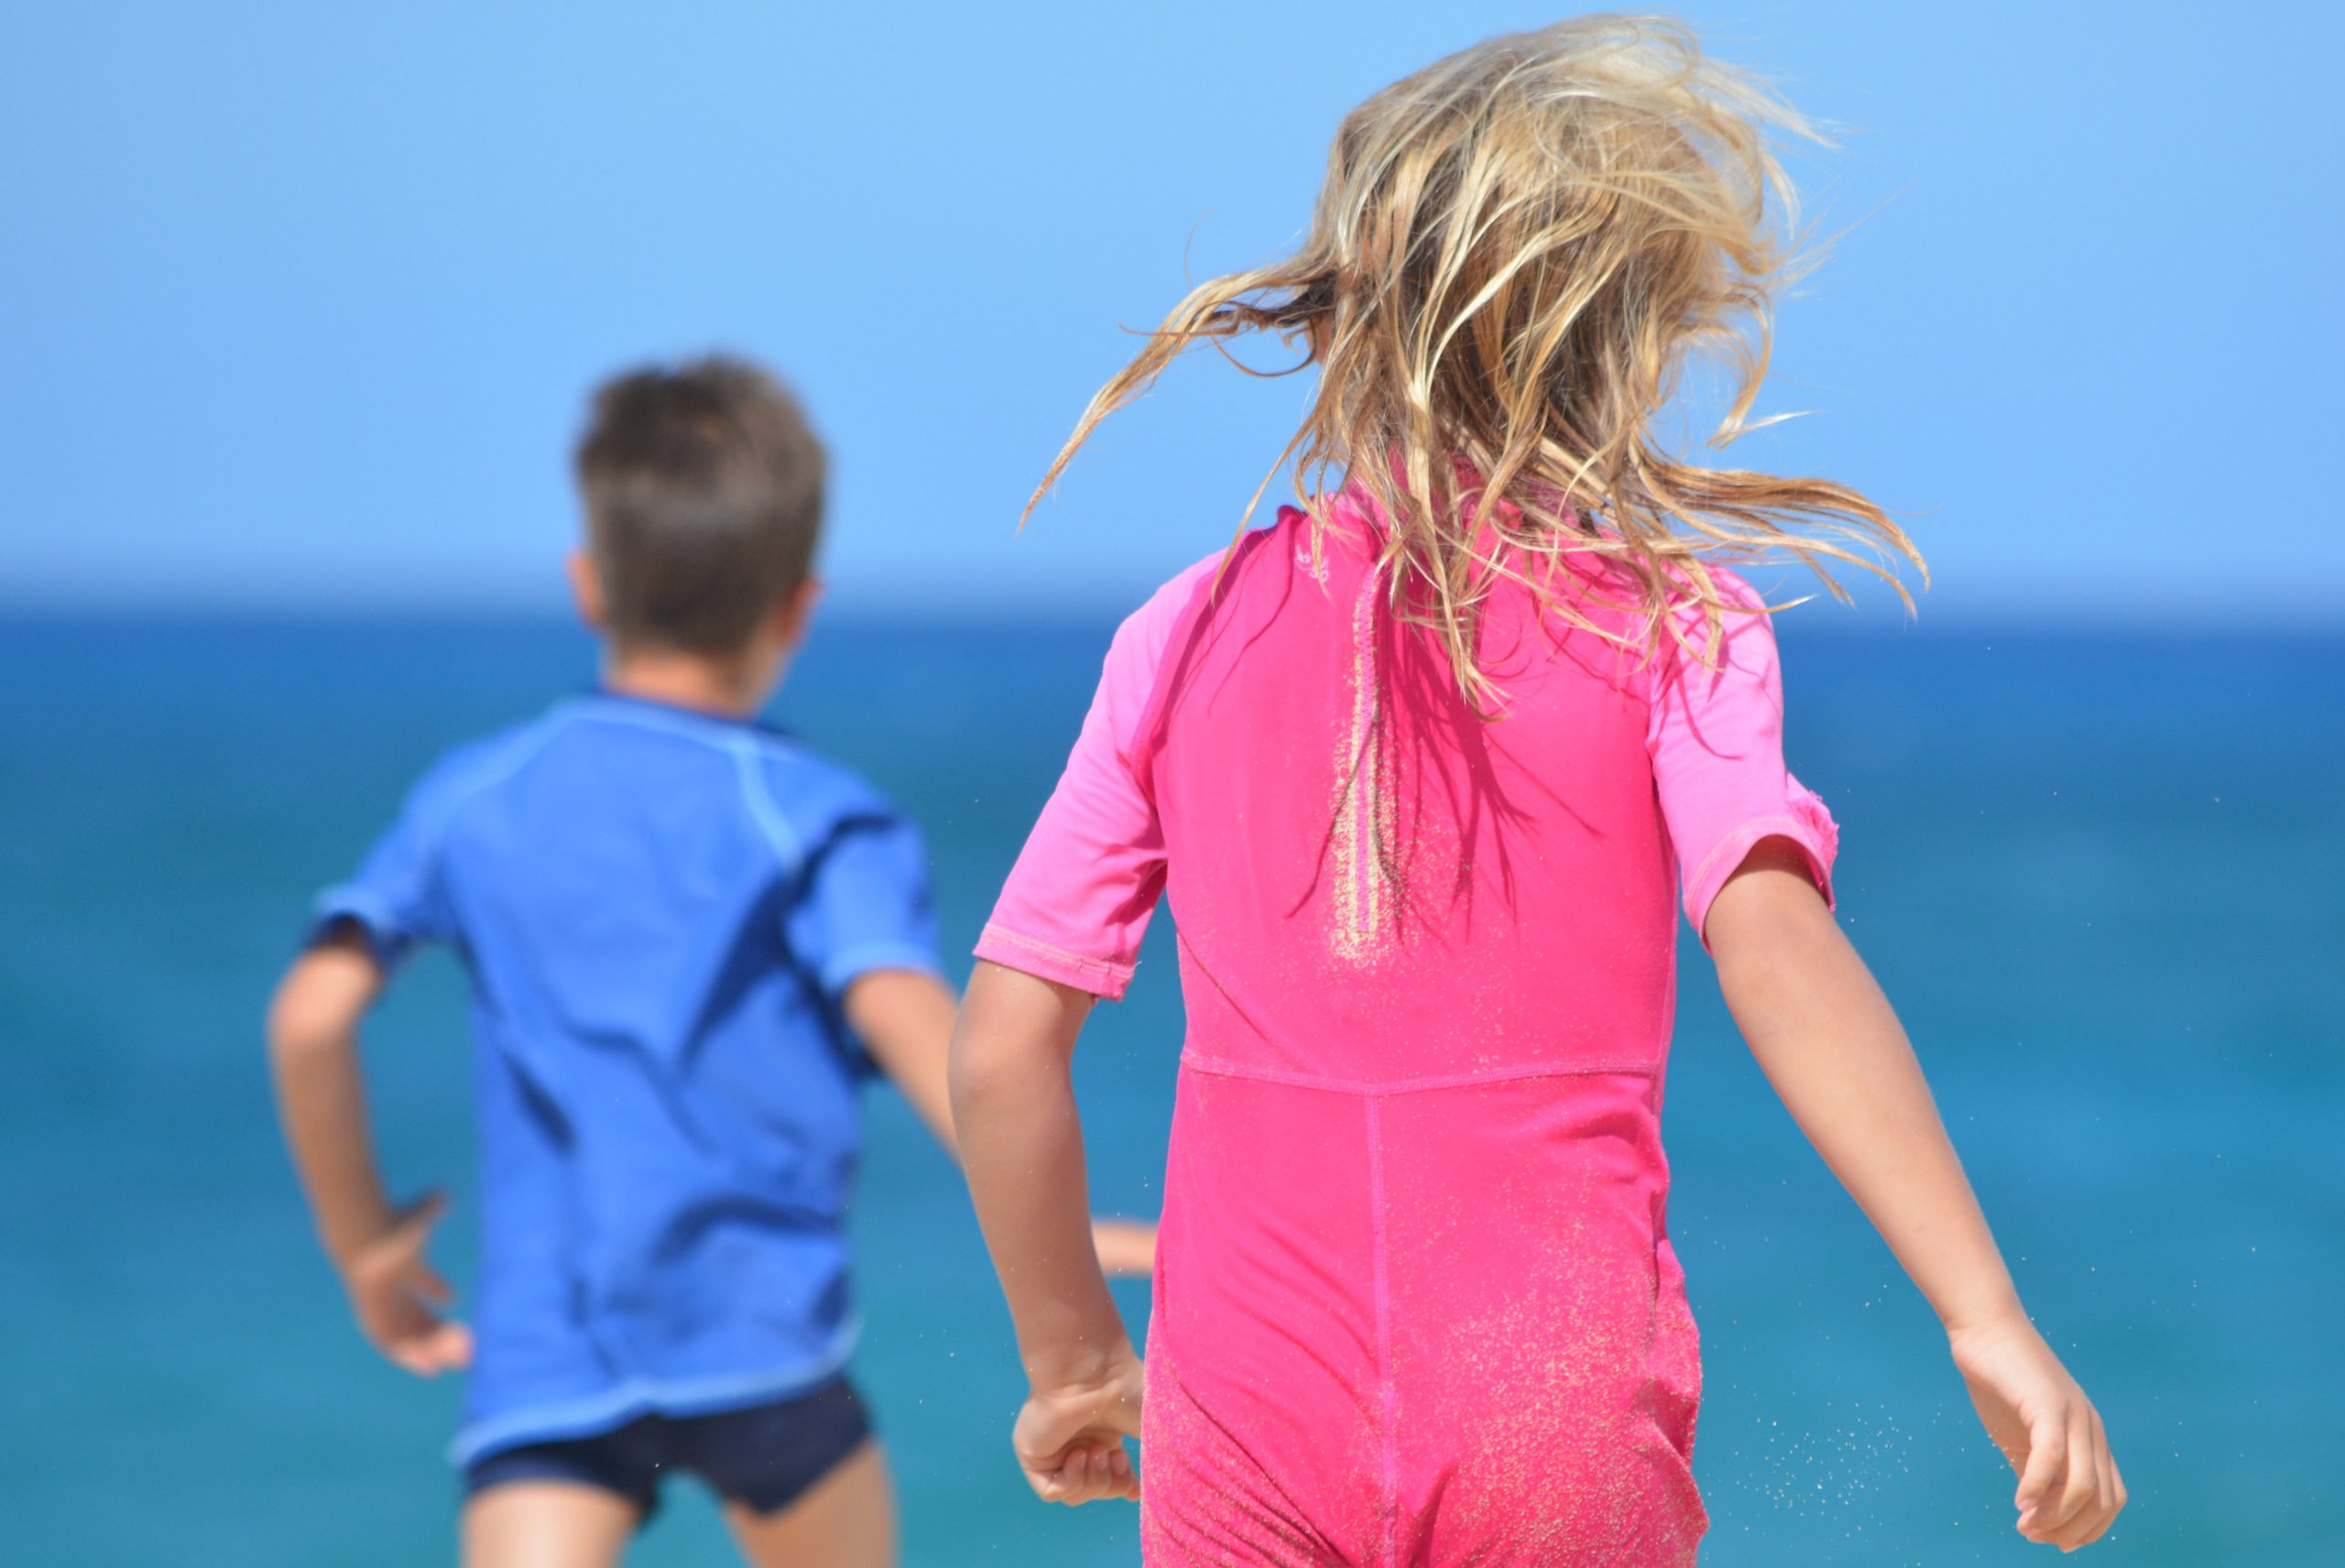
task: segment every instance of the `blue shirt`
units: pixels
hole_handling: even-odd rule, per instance
[[[483,1246],[473,1311],[475,1352],[457,1463],[519,1443],[605,1431],[652,1410],[683,1415],[791,1397],[835,1374],[855,1339],[844,1226],[860,1143],[856,1085],[869,1065],[844,1024],[842,996],[852,980],[878,969],[937,969],[924,852],[915,829],[864,782],[769,729],[604,692],[562,702],[539,720],[454,751],[428,772],[354,879],[321,896],[317,930],[353,921],[387,968],[421,941],[449,944],[472,978]]]

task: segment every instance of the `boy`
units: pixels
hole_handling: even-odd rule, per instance
[[[789,393],[752,365],[714,359],[623,376],[600,389],[576,462],[588,539],[569,564],[579,611],[607,640],[602,689],[446,757],[422,779],[354,882],[322,895],[311,944],[284,979],[268,1020],[271,1055],[287,1134],[323,1242],[366,1335],[395,1364],[420,1375],[471,1367],[465,1421],[453,1453],[465,1475],[465,1563],[607,1565],[654,1507],[662,1469],[693,1471],[717,1490],[740,1548],[754,1563],[887,1564],[896,1532],[886,1465],[843,1367],[855,1334],[843,1225],[858,1148],[856,1080],[876,1064],[951,1149],[944,1064],[955,999],[937,974],[922,846],[913,827],[860,780],[754,721],[803,637],[819,590],[811,570],[823,514],[824,453]],[[484,1242],[472,1330],[440,1316],[450,1291],[423,1258],[440,1200],[392,1209],[370,1152],[356,1053],[356,1028],[405,952],[425,940],[449,943],[467,964],[474,996]],[[1149,1231],[1109,1225],[1099,1237],[1110,1263],[1144,1270]]]

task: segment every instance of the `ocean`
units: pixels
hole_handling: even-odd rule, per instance
[[[2345,1562],[2339,1326],[2345,1292],[2345,639],[1990,630],[1847,630],[1822,607],[1786,617],[1791,760],[1843,822],[1843,916],[1906,1018],[2032,1310],[2102,1408],[2134,1500],[2096,1562],[2285,1568]],[[542,621],[20,618],[0,621],[0,1564],[341,1568],[451,1561],[457,1491],[443,1458],[458,1390],[396,1373],[364,1347],[311,1242],[271,1117],[258,1019],[315,889],[350,866],[434,754],[591,681],[592,648],[577,631]],[[1689,941],[1665,1124],[1676,1179],[1671,1222],[1704,1336],[1707,1381],[1696,1465],[1714,1520],[1704,1561],[1719,1568],[1988,1564],[2044,1559],[2011,1530],[2012,1479],[1978,1430],[1930,1314],[1800,1137],[1729,1029],[1706,961]],[[894,1453],[911,1565],[1135,1563],[1130,1508],[1047,1508],[1029,1497],[1005,1446],[1020,1388],[1006,1321],[955,1174],[893,1094],[876,1089],[856,1229],[867,1333],[856,1367]],[[949,951],[965,953],[1076,727],[1109,626],[825,624],[775,709],[806,740],[862,769],[911,809],[930,832]],[[444,1183],[457,1199],[439,1254],[461,1280],[469,1249],[467,1083],[460,975],[440,956],[417,964],[371,1029],[367,1052],[383,1158],[402,1190]],[[1078,1058],[1098,1207],[1153,1209],[1182,1020],[1163,920],[1128,1004],[1101,1009]],[[678,1565],[727,1561],[714,1509],[679,1486],[630,1562]]]

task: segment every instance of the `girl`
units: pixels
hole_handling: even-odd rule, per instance
[[[1986,1429],[2016,1465],[2019,1531],[2070,1550],[2101,1535],[2125,1497],[2096,1411],[2024,1314],[1895,1017],[1828,912],[1836,831],[1822,804],[1784,771],[1774,637],[1765,605],[1719,561],[1789,551],[1816,568],[1910,546],[1877,506],[1844,485],[1680,464],[1656,450],[1650,429],[1689,349],[1726,347],[1741,369],[1722,441],[1741,427],[1767,358],[1766,308],[1783,260],[1765,199],[1791,197],[1764,136],[1805,125],[1752,78],[1713,63],[1675,27],[1606,16],[1483,43],[1379,93],[1342,124],[1309,237],[1291,259],[1204,284],[1092,403],[1043,488],[1103,416],[1136,397],[1184,347],[1260,328],[1306,346],[1321,384],[1297,442],[1303,472],[1348,475],[1169,583],[1118,631],[1082,735],[987,929],[953,1051],[954,1097],[968,1174],[1032,1385],[1012,1442],[1033,1489],[1053,1501],[1142,1495],[1121,1440],[1144,1438],[1143,1553],[1156,1564],[1686,1564],[1706,1525],[1688,1466],[1700,1383],[1695,1334],[1666,1229],[1658,1116],[1674,992],[1673,887],[1708,949],[1739,1025],[1787,1105],[1936,1309]],[[1176,1103],[1145,1379],[1091,1253],[1069,1055],[1092,999],[1120,996],[1155,901],[1176,904],[1188,1033]]]

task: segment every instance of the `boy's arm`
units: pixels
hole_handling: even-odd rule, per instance
[[[933,975],[911,970],[878,970],[860,976],[849,985],[844,1001],[849,1024],[948,1153],[959,1158],[949,1083],[948,1063],[957,1009],[952,989]],[[1100,1218],[1093,1222],[1093,1239],[1101,1267],[1111,1276],[1146,1275],[1152,1265],[1156,1230],[1152,1224]]]
[[[462,1325],[440,1319],[432,1309],[450,1300],[450,1290],[424,1259],[425,1245],[444,1204],[435,1194],[404,1210],[394,1209],[385,1192],[369,1137],[356,1027],[384,985],[384,972],[362,940],[346,933],[331,936],[296,960],[278,987],[267,1020],[269,1055],[284,1132],[324,1249],[348,1291],[363,1333],[393,1363],[423,1377],[466,1365],[471,1343]]]
[[[934,975],[907,969],[872,971],[855,979],[845,993],[845,1009],[848,1022],[883,1071],[948,1152],[958,1156],[947,1082],[947,1058],[957,1007],[951,989]]]
[[[1989,1432],[2020,1473],[2018,1529],[2027,1538],[2072,1549],[2100,1537],[2126,1499],[2097,1410],[2030,1323],[1941,1121],[1913,1051],[1892,1009],[1814,887],[1803,850],[1780,838],[1761,844],[1713,901],[1705,926],[1726,999],[1751,1051],[1804,1132],[1866,1214],[1946,1324],[1952,1352]]]

